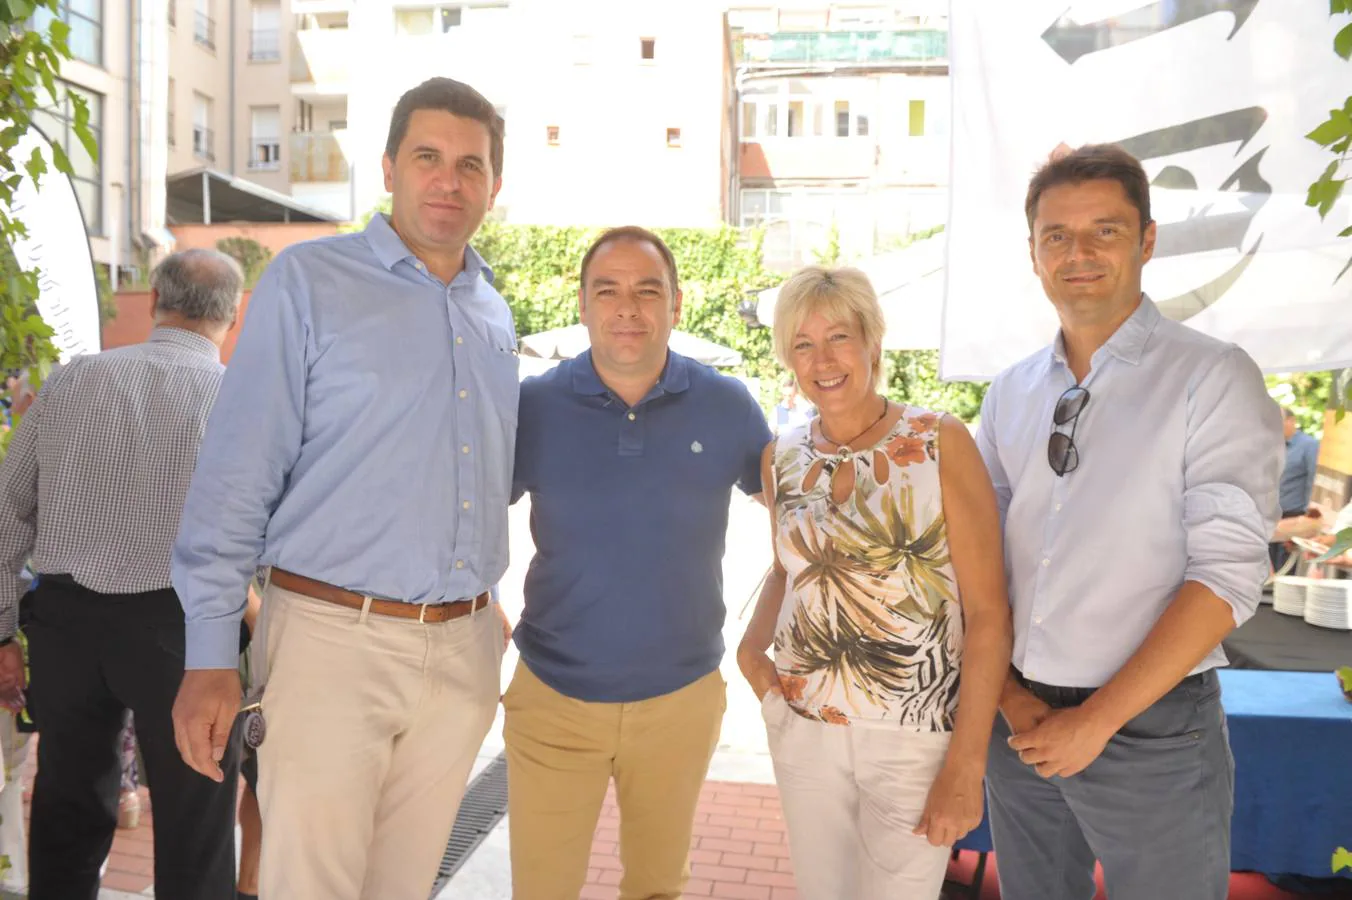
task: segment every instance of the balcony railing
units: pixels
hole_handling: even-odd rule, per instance
[[[195,42],[209,49],[215,50],[215,20],[198,10],[195,14],[194,27],[194,38]]]
[[[926,62],[947,60],[948,54],[948,32],[939,30],[899,31],[784,32],[758,35],[745,34],[738,37],[735,52],[738,63],[767,65],[780,64],[801,65],[827,63],[845,63]]]
[[[250,40],[249,61],[276,61],[280,59],[280,31],[276,29],[256,29],[250,31]]]
[[[259,171],[272,171],[280,169],[280,149],[281,145],[280,138],[270,137],[253,137],[251,141],[250,157],[248,163],[248,169]]]
[[[204,160],[214,162],[214,133],[210,129],[200,126],[194,125],[193,132],[193,151],[194,155]]]
[[[334,134],[323,132],[297,132],[290,135],[290,181],[295,182],[344,182],[349,180],[350,174],[348,163]]]

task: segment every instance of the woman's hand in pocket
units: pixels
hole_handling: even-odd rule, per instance
[[[739,668],[750,685],[758,700],[764,701],[767,691],[783,696],[783,691],[775,665],[766,653],[754,650],[744,645],[739,647],[737,657]]]

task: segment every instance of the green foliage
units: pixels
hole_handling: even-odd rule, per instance
[[[884,390],[889,399],[951,414],[969,424],[979,417],[980,407],[987,388],[987,384],[972,382],[942,382],[938,373],[938,352],[933,350],[912,351],[888,352],[884,354],[884,364],[887,374]]]
[[[840,241],[840,234],[837,222],[833,220],[830,226],[825,247],[820,251],[814,252],[814,256],[818,265],[826,267],[839,266],[842,256],[842,249]]]
[[[1352,852],[1340,847],[1335,852],[1332,859],[1332,870],[1335,874],[1340,872],[1344,869],[1352,869]]]
[[[1305,136],[1327,150],[1334,156],[1317,180],[1309,186],[1306,204],[1318,210],[1321,219],[1325,219],[1340,199],[1348,179],[1336,177],[1344,169],[1352,152],[1352,96],[1349,96],[1341,109],[1331,109],[1328,118]],[[1352,59],[1352,24],[1348,24],[1337,33],[1334,40],[1334,51],[1344,60]],[[1330,0],[1330,16],[1352,15],[1352,0]],[[1352,225],[1339,233],[1340,238],[1352,236]],[[1352,266],[1352,259],[1336,278],[1341,279]]]
[[[106,267],[101,265],[95,265],[95,274],[98,297],[99,321],[101,327],[115,319],[118,313],[118,307],[116,297],[111,285],[111,281]]]
[[[13,149],[31,127],[31,113],[57,95],[56,80],[62,60],[71,57],[67,46],[68,26],[59,20],[53,20],[47,33],[27,29],[30,18],[39,7],[56,11],[58,0],[0,0],[0,287],[0,370],[28,370],[35,389],[59,355],[51,340],[53,332],[39,317],[35,304],[39,295],[37,272],[21,270],[10,249],[13,240],[28,234],[22,223],[10,215],[16,188],[21,184],[21,171],[38,180],[46,171],[45,161],[36,151],[27,161],[16,157]],[[81,97],[72,94],[75,134],[92,157],[99,154],[89,126],[89,110]],[[53,162],[59,171],[71,175],[71,164],[61,145],[53,144]],[[0,441],[0,449],[7,445],[8,433]]]
[[[1270,394],[1277,402],[1293,411],[1298,425],[1301,430],[1318,438],[1322,437],[1325,411],[1330,407],[1334,373],[1329,371],[1320,372],[1290,373],[1265,376],[1265,380]]]
[[[746,244],[738,230],[728,227],[712,229],[657,229],[657,233],[668,243],[676,260],[683,294],[683,310],[677,328],[740,351],[744,361],[738,373],[763,379],[767,398],[778,369],[774,361],[769,328],[748,328],[737,312],[741,302],[778,280],[762,268],[760,243]],[[524,336],[578,322],[579,267],[584,253],[601,230],[592,228],[515,225],[487,220],[474,239],[474,246],[494,271],[496,287],[512,309],[519,334]]]
[[[272,252],[255,240],[239,236],[219,239],[215,246],[218,251],[233,258],[240,266],[244,274],[245,288],[249,290],[253,287],[272,258]]]

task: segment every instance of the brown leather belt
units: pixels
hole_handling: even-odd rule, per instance
[[[369,611],[384,616],[417,620],[423,623],[442,623],[459,618],[486,607],[491,600],[489,592],[485,591],[472,600],[460,600],[436,604],[419,604],[371,598]],[[367,600],[365,596],[330,584],[275,568],[271,572],[270,582],[286,590],[343,607],[360,610]]]

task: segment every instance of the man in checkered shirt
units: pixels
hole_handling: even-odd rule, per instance
[[[120,763],[118,741],[125,709],[132,709],[149,784],[153,785],[156,893],[159,897],[233,900],[235,867],[233,834],[239,748],[232,747],[222,763],[231,776],[221,785],[196,773],[183,762],[175,746],[170,712],[184,668],[184,613],[170,584],[170,554],[202,435],[223,375],[219,349],[237,315],[243,278],[236,262],[214,251],[190,250],[168,257],[151,279],[155,327],[146,343],[73,359],[50,377],[21,421],[0,467],[0,697],[15,700],[25,688],[23,653],[15,638],[19,599],[28,586],[20,573],[28,559],[40,579],[25,628],[32,676],[29,703],[40,733],[31,818],[29,896],[35,900],[94,900],[117,822]]]

